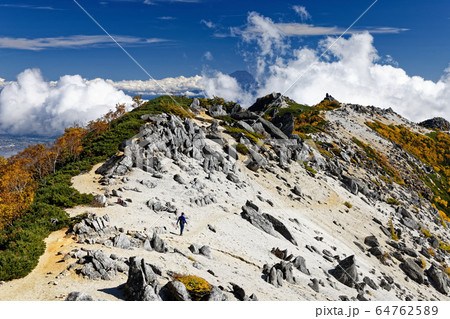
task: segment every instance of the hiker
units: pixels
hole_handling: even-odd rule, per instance
[[[177,223],[177,227],[179,223],[180,225],[180,236],[182,235],[184,228],[185,224],[187,224],[186,218],[184,216],[184,212],[182,212],[180,217],[178,218]]]

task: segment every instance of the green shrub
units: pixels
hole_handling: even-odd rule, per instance
[[[387,203],[394,206],[398,206],[400,204],[396,199],[392,198],[388,198],[387,201]]]
[[[76,162],[72,157],[64,163],[59,163],[55,173],[47,176],[38,182],[39,186],[30,209],[19,219],[14,221],[7,227],[0,231],[0,280],[9,280],[24,277],[36,267],[40,256],[44,253],[45,249],[44,239],[53,231],[70,226],[72,222],[64,209],[82,204],[90,204],[93,199],[92,195],[82,194],[72,187],[71,178],[81,173],[88,171],[96,164],[115,154],[119,146],[123,141],[132,137],[139,132],[140,128],[144,123],[140,116],[145,114],[174,113],[183,116],[189,116],[188,110],[192,100],[191,98],[162,96],[148,102],[119,118],[109,123],[109,131],[97,136],[93,131],[83,139],[83,150]],[[173,102],[172,98],[176,100],[177,104]]]
[[[249,150],[248,149],[244,144],[238,143],[236,146],[236,150],[240,153],[244,155],[248,155],[249,154]]]
[[[33,270],[38,263],[40,256],[44,253],[45,249],[44,239],[52,232],[67,226],[70,224],[70,219],[65,211],[53,205],[34,202],[29,213],[25,215],[22,219],[14,221],[9,227],[0,232],[0,280],[10,280],[23,277]]]
[[[257,133],[250,132],[244,129],[228,126],[224,126],[224,129],[225,127],[227,133],[228,133],[236,138],[238,138],[241,133],[255,144],[260,145],[263,143],[259,140],[264,138],[263,136]]]
[[[303,164],[306,170],[311,174],[313,175],[311,176],[315,176],[317,172],[318,171],[316,171],[311,167],[309,166],[307,162],[303,162]]]
[[[218,116],[214,117],[215,119],[224,121],[224,122],[228,124],[232,124],[238,121],[236,120],[231,117],[227,115],[220,115],[222,116]]]

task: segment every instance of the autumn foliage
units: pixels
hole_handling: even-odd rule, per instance
[[[6,226],[26,213],[30,208],[37,189],[38,182],[50,174],[55,173],[57,169],[69,162],[77,162],[83,150],[83,139],[90,133],[97,135],[101,134],[109,130],[111,123],[126,114],[126,105],[117,105],[115,109],[109,112],[101,118],[90,122],[86,128],[78,127],[71,127],[66,129],[63,135],[58,138],[51,144],[40,144],[29,146],[23,151],[7,160],[0,157],[0,231]],[[141,105],[142,101],[140,97],[134,97],[135,105]]]
[[[0,226],[0,230],[6,225],[16,218],[19,217],[22,212],[28,210],[33,200],[36,183],[31,172],[22,169],[28,164],[26,160],[22,159],[14,161],[8,161],[3,158],[0,158]]]
[[[413,168],[435,195],[434,199],[434,203],[437,209],[442,211],[450,216],[450,208],[448,204],[450,201],[450,135],[437,131],[432,132],[425,135],[414,132],[400,125],[397,126],[389,125],[377,121],[373,122],[367,122],[366,125],[375,130],[382,136],[402,146],[404,150],[413,155],[428,166],[433,168],[434,172],[427,172],[419,171],[413,167]]]

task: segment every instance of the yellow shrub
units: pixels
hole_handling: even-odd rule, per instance
[[[450,252],[450,245],[447,243],[443,243],[445,242],[440,241],[440,248],[448,252]]]
[[[446,266],[445,265],[444,273],[446,273],[450,278],[450,267]]]
[[[193,299],[199,299],[210,292],[212,287],[206,280],[200,277],[193,275],[187,275],[175,274],[173,279],[182,282],[186,287],[188,291]]]
[[[432,235],[429,230],[428,230],[424,228],[421,229],[423,230],[421,230],[424,235],[428,238],[432,237]]]
[[[399,240],[398,236],[395,231],[395,229],[393,225],[392,219],[391,217],[388,223],[388,227],[389,226],[391,232],[391,236],[394,241],[398,241]]]
[[[424,269],[426,268],[426,264],[425,260],[421,257],[419,259],[421,262],[421,268]]]

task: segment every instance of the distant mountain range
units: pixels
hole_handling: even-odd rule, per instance
[[[41,143],[43,144],[52,142],[56,137],[50,137],[28,136],[20,136],[4,135],[0,135],[0,157],[4,157],[7,158],[16,154],[26,148],[27,146]]]

